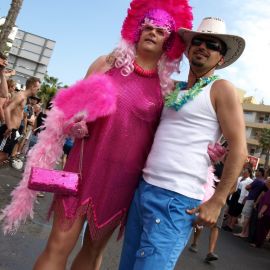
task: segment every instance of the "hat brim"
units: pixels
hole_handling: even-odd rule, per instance
[[[204,35],[214,37],[219,39],[223,41],[227,46],[227,51],[225,56],[224,57],[224,63],[216,67],[216,69],[221,69],[226,67],[230,65],[234,62],[240,57],[244,50],[245,46],[245,40],[241,37],[233,35],[226,34],[222,34],[206,32],[200,32],[194,31],[184,28],[179,28],[178,32],[180,36],[188,47],[190,43],[194,36],[201,35],[199,36]]]

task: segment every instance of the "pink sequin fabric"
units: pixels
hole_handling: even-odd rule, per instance
[[[51,192],[67,195],[73,195],[73,196],[77,194],[79,189],[79,177],[78,173],[73,173],[65,171],[53,170],[35,167],[31,168],[31,172],[28,184],[28,188],[34,190],[38,191]]]
[[[113,229],[120,224],[120,233],[124,226],[127,212],[135,190],[140,179],[141,172],[151,147],[160,116],[163,105],[163,100],[158,75],[153,77],[144,77],[134,72],[127,77],[123,77],[118,69],[112,69],[108,73],[114,80],[119,90],[118,95],[116,112],[108,117],[101,118],[92,123],[88,123],[89,137],[85,139],[83,159],[82,179],[80,185],[79,196],[75,197],[71,196],[56,196],[52,208],[62,216],[63,228],[68,229],[75,220],[77,216],[86,215],[89,224],[91,239],[97,239],[103,236],[107,231]],[[69,156],[65,169],[67,171],[78,172],[81,144],[81,140],[77,140]]]

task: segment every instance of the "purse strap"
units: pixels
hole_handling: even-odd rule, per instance
[[[84,143],[85,139],[83,137],[81,144],[80,158],[79,163],[79,174],[82,179],[82,173],[83,159],[84,147]]]

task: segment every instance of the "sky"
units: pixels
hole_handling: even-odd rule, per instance
[[[84,77],[89,65],[99,56],[109,53],[119,42],[122,23],[126,15],[130,0],[65,0],[60,1],[50,0],[25,0],[16,22],[17,26],[22,30],[54,40],[56,44],[48,69],[48,74],[57,78],[65,84],[71,84]],[[190,0],[190,4],[193,8],[194,21],[193,25],[195,30],[204,17],[212,16],[221,18],[225,20],[228,33],[242,36],[246,41],[246,47],[244,53],[236,63],[218,72],[224,78],[229,80],[237,87],[247,91],[246,95],[253,95],[259,103],[264,100],[264,104],[270,104],[269,74],[267,65],[270,61],[270,37],[269,33],[270,25],[270,0],[225,0],[221,1],[205,0]],[[7,15],[11,0],[0,0],[0,17]],[[180,66],[181,74],[175,77],[183,81],[187,78],[188,64],[185,59]]]

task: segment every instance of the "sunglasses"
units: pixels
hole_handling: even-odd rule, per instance
[[[214,50],[212,51],[222,52],[223,50],[222,46],[219,41],[212,40],[206,39],[200,37],[196,37],[192,39],[191,44],[191,45],[195,46],[199,46],[203,43],[205,43],[207,49]]]

